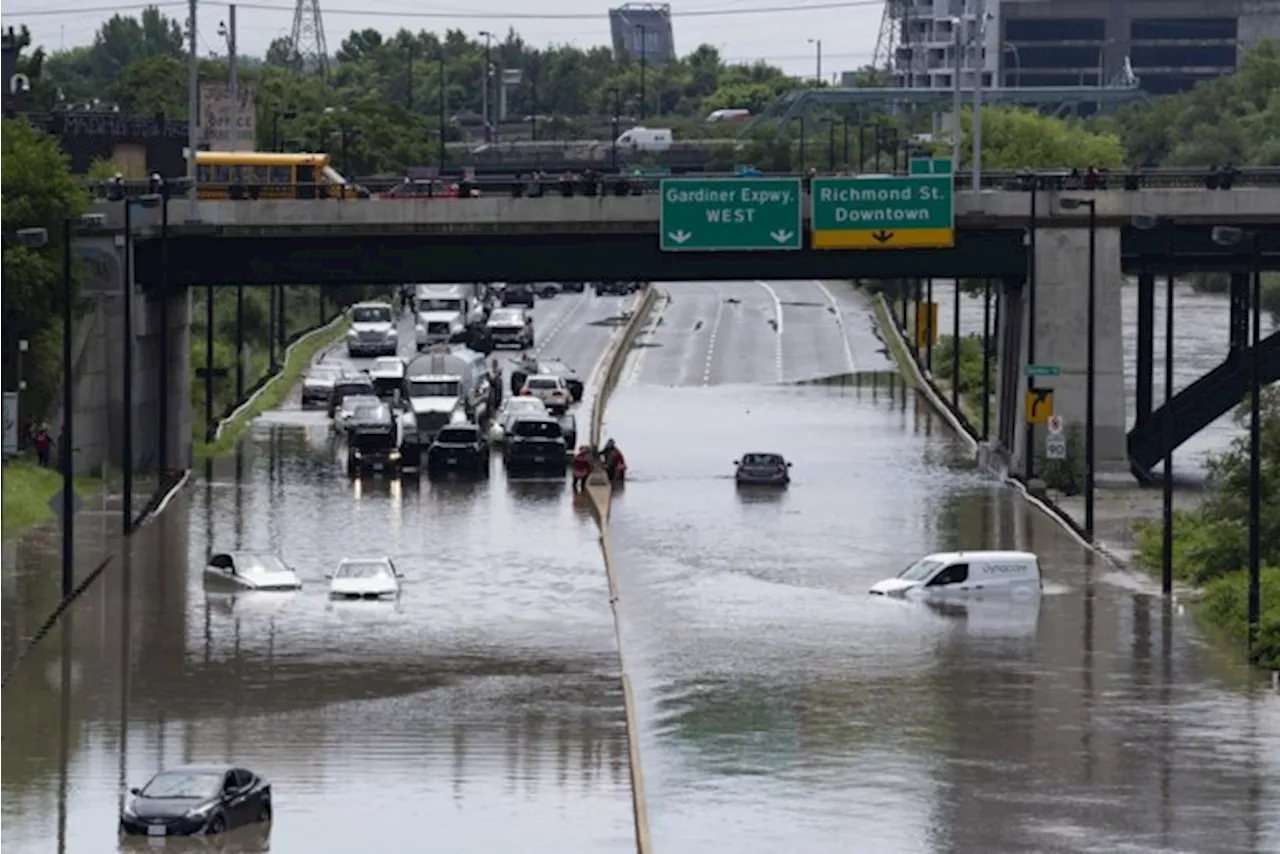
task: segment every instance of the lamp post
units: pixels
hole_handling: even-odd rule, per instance
[[[1174,309],[1174,275],[1169,273],[1166,278],[1164,393],[1163,417],[1161,427],[1163,455],[1162,490],[1162,532],[1161,585],[1163,595],[1168,596],[1172,594],[1173,568],[1173,531],[1174,527],[1173,506],[1174,479],[1173,474],[1173,439],[1171,410],[1170,406],[1173,393]],[[1167,229],[1166,255],[1173,255],[1173,242],[1172,221],[1155,216],[1139,214],[1132,218],[1131,223],[1140,230],[1150,231],[1162,226]]]
[[[1256,645],[1260,617],[1261,511],[1261,367],[1259,348],[1261,341],[1261,279],[1257,233],[1239,228],[1219,226],[1212,229],[1212,238],[1215,243],[1225,246],[1242,246],[1249,256],[1251,283],[1250,357],[1250,417],[1249,440],[1250,449],[1248,535],[1248,583],[1247,606],[1248,642],[1250,653]]]
[[[40,247],[49,241],[49,230],[42,228],[20,228],[11,233],[0,232],[0,400],[8,391],[8,378],[5,374],[9,364],[9,329],[13,328],[8,319],[9,308],[5,293],[9,287],[5,266],[5,250],[10,246]],[[9,425],[0,420],[0,424],[4,429],[4,434],[0,436],[0,543],[4,543],[4,497],[5,443],[9,438]],[[15,431],[17,431],[18,407],[14,405],[13,418]],[[0,408],[5,404],[0,401]]]
[[[123,199],[124,220],[123,307],[123,383],[122,490],[122,531],[126,537],[132,532],[133,468],[134,461],[133,440],[133,329],[134,291],[132,257],[133,247],[132,212],[134,207],[154,208],[162,202],[160,194],[147,194],[139,197]]]
[[[807,43],[815,46],[816,60],[815,87],[821,87],[823,82],[822,67],[822,39],[809,38]]]
[[[642,121],[646,118],[647,94],[646,80],[647,62],[647,26],[638,24],[640,47],[640,71],[639,84],[640,90],[639,117]]]
[[[1071,197],[1059,199],[1062,208],[1069,210],[1084,207],[1088,209],[1088,266],[1086,389],[1084,499],[1084,526],[1086,537],[1092,542],[1094,533],[1096,446],[1095,441],[1096,329],[1096,199]]]
[[[620,134],[621,90],[615,87],[612,91],[614,98],[614,106],[612,124],[612,140],[611,158],[613,171],[616,173],[619,167],[618,139]]]
[[[441,41],[438,59],[438,164],[437,171],[442,177],[445,168],[446,158],[446,126],[447,104],[447,82],[445,45]]]
[[[484,66],[482,73],[482,119],[484,131],[484,139],[487,144],[492,141],[492,132],[490,124],[490,115],[489,102],[491,67],[491,43],[494,35],[488,31],[481,31],[477,34],[485,39]]]
[[[1027,342],[1027,363],[1033,365],[1036,361],[1036,342],[1037,312],[1036,307],[1038,263],[1036,258],[1038,225],[1038,175],[1032,173],[1028,178],[1030,194],[1029,205],[1029,219],[1027,235],[1028,265],[1026,280],[1027,284],[1027,309],[1028,319]],[[1024,479],[1028,484],[1033,479],[1035,470],[1034,442],[1035,430],[1033,423],[1026,423],[1024,437],[1025,452]],[[1028,375],[1026,379],[1026,388],[1028,393],[1035,388],[1035,377]],[[1010,432],[1011,445],[1017,443]],[[1006,322],[1011,322],[1008,318],[1006,313]],[[999,326],[997,321],[997,336]]]

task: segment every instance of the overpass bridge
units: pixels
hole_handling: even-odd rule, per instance
[[[663,195],[502,197],[456,199],[288,201],[170,201],[160,211],[135,210],[134,280],[145,289],[199,286],[487,281],[591,280],[625,278],[655,281],[831,279],[997,279],[1001,302],[998,437],[1017,465],[1026,452],[1021,397],[1027,363],[1056,365],[1055,408],[1069,423],[1084,423],[1085,327],[1090,237],[1094,244],[1098,301],[1097,444],[1100,461],[1127,470],[1134,448],[1141,450],[1141,471],[1151,466],[1147,424],[1139,425],[1136,438],[1126,431],[1120,289],[1124,275],[1225,271],[1241,276],[1253,269],[1280,269],[1280,192],[1267,186],[1214,191],[1196,189],[983,191],[954,193],[954,244],[937,248],[815,249],[808,203],[802,205],[795,251],[666,251],[662,245]],[[1211,229],[1218,224],[1249,228],[1259,236],[1254,256],[1212,242]],[[109,227],[121,228],[120,204],[103,203]],[[1205,417],[1222,403],[1186,397]],[[1132,224],[1139,215],[1160,221],[1158,230],[1141,230]],[[1030,324],[1035,323],[1035,359],[1027,358]],[[1036,306],[1033,318],[1028,297],[1033,287]]]

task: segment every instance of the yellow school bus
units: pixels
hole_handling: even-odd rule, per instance
[[[199,151],[196,158],[198,199],[254,198],[271,199],[315,199],[357,197],[358,189],[332,168],[328,154],[316,153],[229,152]]]

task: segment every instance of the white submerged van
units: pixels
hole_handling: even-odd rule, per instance
[[[870,590],[871,594],[902,597],[909,596],[960,595],[992,592],[1001,594],[1038,595],[1043,587],[1037,556],[1028,552],[1012,551],[937,552],[921,558],[896,576],[876,583]]]

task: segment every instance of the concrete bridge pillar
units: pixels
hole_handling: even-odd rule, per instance
[[[1035,293],[1036,325],[1034,363],[1058,367],[1061,373],[1055,377],[1036,377],[1036,387],[1054,389],[1054,411],[1063,418],[1069,431],[1076,427],[1083,432],[1086,410],[1086,389],[1089,257],[1089,230],[1072,227],[1068,229],[1040,229],[1037,233],[1035,254],[1036,272]],[[1095,426],[1096,459],[1099,473],[1123,475],[1128,472],[1127,454],[1122,305],[1121,237],[1119,228],[1099,228],[1096,232],[1096,337]],[[1017,400],[1019,426],[1014,433],[1012,469],[1025,472],[1026,446],[1025,413],[1025,370],[1028,360],[1029,299],[1016,300],[1015,318],[1002,317],[1002,323],[1016,319],[1023,332],[1013,337],[1019,350],[1017,383],[1022,392],[1002,396],[1002,400]],[[1043,457],[1045,429],[1037,426],[1033,432],[1036,457]]]

